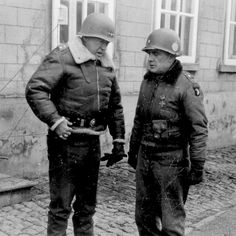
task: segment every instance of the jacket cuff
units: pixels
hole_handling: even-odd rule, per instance
[[[58,125],[64,121],[65,119],[65,117],[62,117],[54,123],[50,128],[50,130],[54,131]]]
[[[125,144],[125,140],[123,139],[116,138],[118,139],[114,139],[113,142],[114,144],[116,142]]]

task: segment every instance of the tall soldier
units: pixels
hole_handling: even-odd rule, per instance
[[[27,100],[35,115],[49,126],[49,130],[47,138],[49,167],[50,201],[49,209],[47,234],[51,236],[66,235],[67,222],[70,214],[72,201],[74,197],[73,208],[74,212],[73,217],[74,235],[94,235],[92,218],[95,212],[98,175],[100,159],[100,148],[99,135],[103,133],[108,125],[113,141],[112,155],[108,155],[107,167],[119,161],[124,157],[124,138],[125,132],[123,110],[121,103],[121,96],[112,61],[106,52],[107,44],[113,40],[115,28],[113,22],[106,15],[94,13],[89,15],[83,23],[79,37],[65,45],[59,46],[47,56],[27,84],[26,93]]]
[[[198,84],[193,81],[192,77],[189,73],[183,72],[181,64],[176,58],[180,53],[180,40],[175,31],[168,29],[162,28],[153,31],[148,37],[146,44],[143,50],[149,55],[147,72],[144,76],[140,90],[130,142],[130,146],[128,163],[136,170],[136,209],[135,214],[136,222],[140,235],[180,236],[184,236],[185,211],[184,206],[190,185],[197,184],[203,180],[203,170],[206,152],[206,144],[208,132],[207,125],[207,120],[204,109],[202,92]]]

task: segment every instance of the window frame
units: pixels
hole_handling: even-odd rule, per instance
[[[231,21],[231,14],[232,0],[228,0],[227,3],[226,21],[225,22],[225,38],[224,51],[223,56],[224,54],[223,60],[225,65],[231,65],[236,66],[236,57],[235,59],[231,59],[228,57],[229,53],[229,49],[230,43],[229,45],[230,37],[230,28],[231,24],[232,24],[236,25],[236,19],[235,21]],[[236,39],[235,40],[236,42]]]
[[[74,38],[77,34],[76,33],[76,18],[77,20],[76,13],[76,7],[77,2],[82,2],[82,22],[87,16],[87,9],[89,0],[69,0],[69,5],[68,22],[69,26],[68,33],[68,40],[70,40]],[[60,0],[52,0],[52,24],[51,31],[52,29],[51,42],[51,49],[53,49],[59,45],[60,43],[60,27],[57,27],[61,24],[59,23],[60,17]],[[114,14],[115,10],[115,0],[94,0],[94,2],[99,2],[108,4],[108,16],[115,22]],[[109,53],[113,52],[113,46],[109,44],[108,49]]]
[[[161,22],[161,15],[162,13],[167,14],[169,14],[177,16],[177,21],[175,25],[176,29],[175,30],[177,33],[179,30],[179,20],[180,16],[187,16],[192,18],[193,20],[193,33],[192,42],[190,46],[192,49],[192,55],[190,56],[180,56],[179,59],[182,63],[190,64],[191,63],[196,63],[196,59],[197,41],[198,19],[199,11],[199,0],[193,0],[194,7],[193,8],[193,13],[189,13],[183,12],[180,11],[180,1],[182,0],[177,0],[177,9],[176,11],[172,10],[162,9],[162,1],[164,0],[155,0],[155,8],[154,8],[156,13],[154,17],[154,21],[153,28],[156,29],[160,28]]]

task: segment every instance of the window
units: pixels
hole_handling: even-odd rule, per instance
[[[195,63],[196,57],[196,48],[197,32],[198,12],[198,8],[199,0],[156,0],[155,3],[156,14],[155,17],[154,28],[169,28],[176,31],[180,37],[181,41],[181,45],[183,54],[180,58],[181,61],[185,63]]]
[[[224,58],[224,64],[229,65],[236,65],[236,0],[228,0],[227,12],[226,17],[226,26],[225,39]]]
[[[81,25],[86,16],[94,12],[107,14],[114,22],[114,0],[53,0],[52,3],[52,48],[55,48],[58,44],[64,43],[73,38],[77,35],[81,28]],[[109,43],[108,50],[111,54],[112,47]]]

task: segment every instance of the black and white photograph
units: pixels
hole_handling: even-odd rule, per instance
[[[0,236],[236,236],[236,0],[0,0]]]

